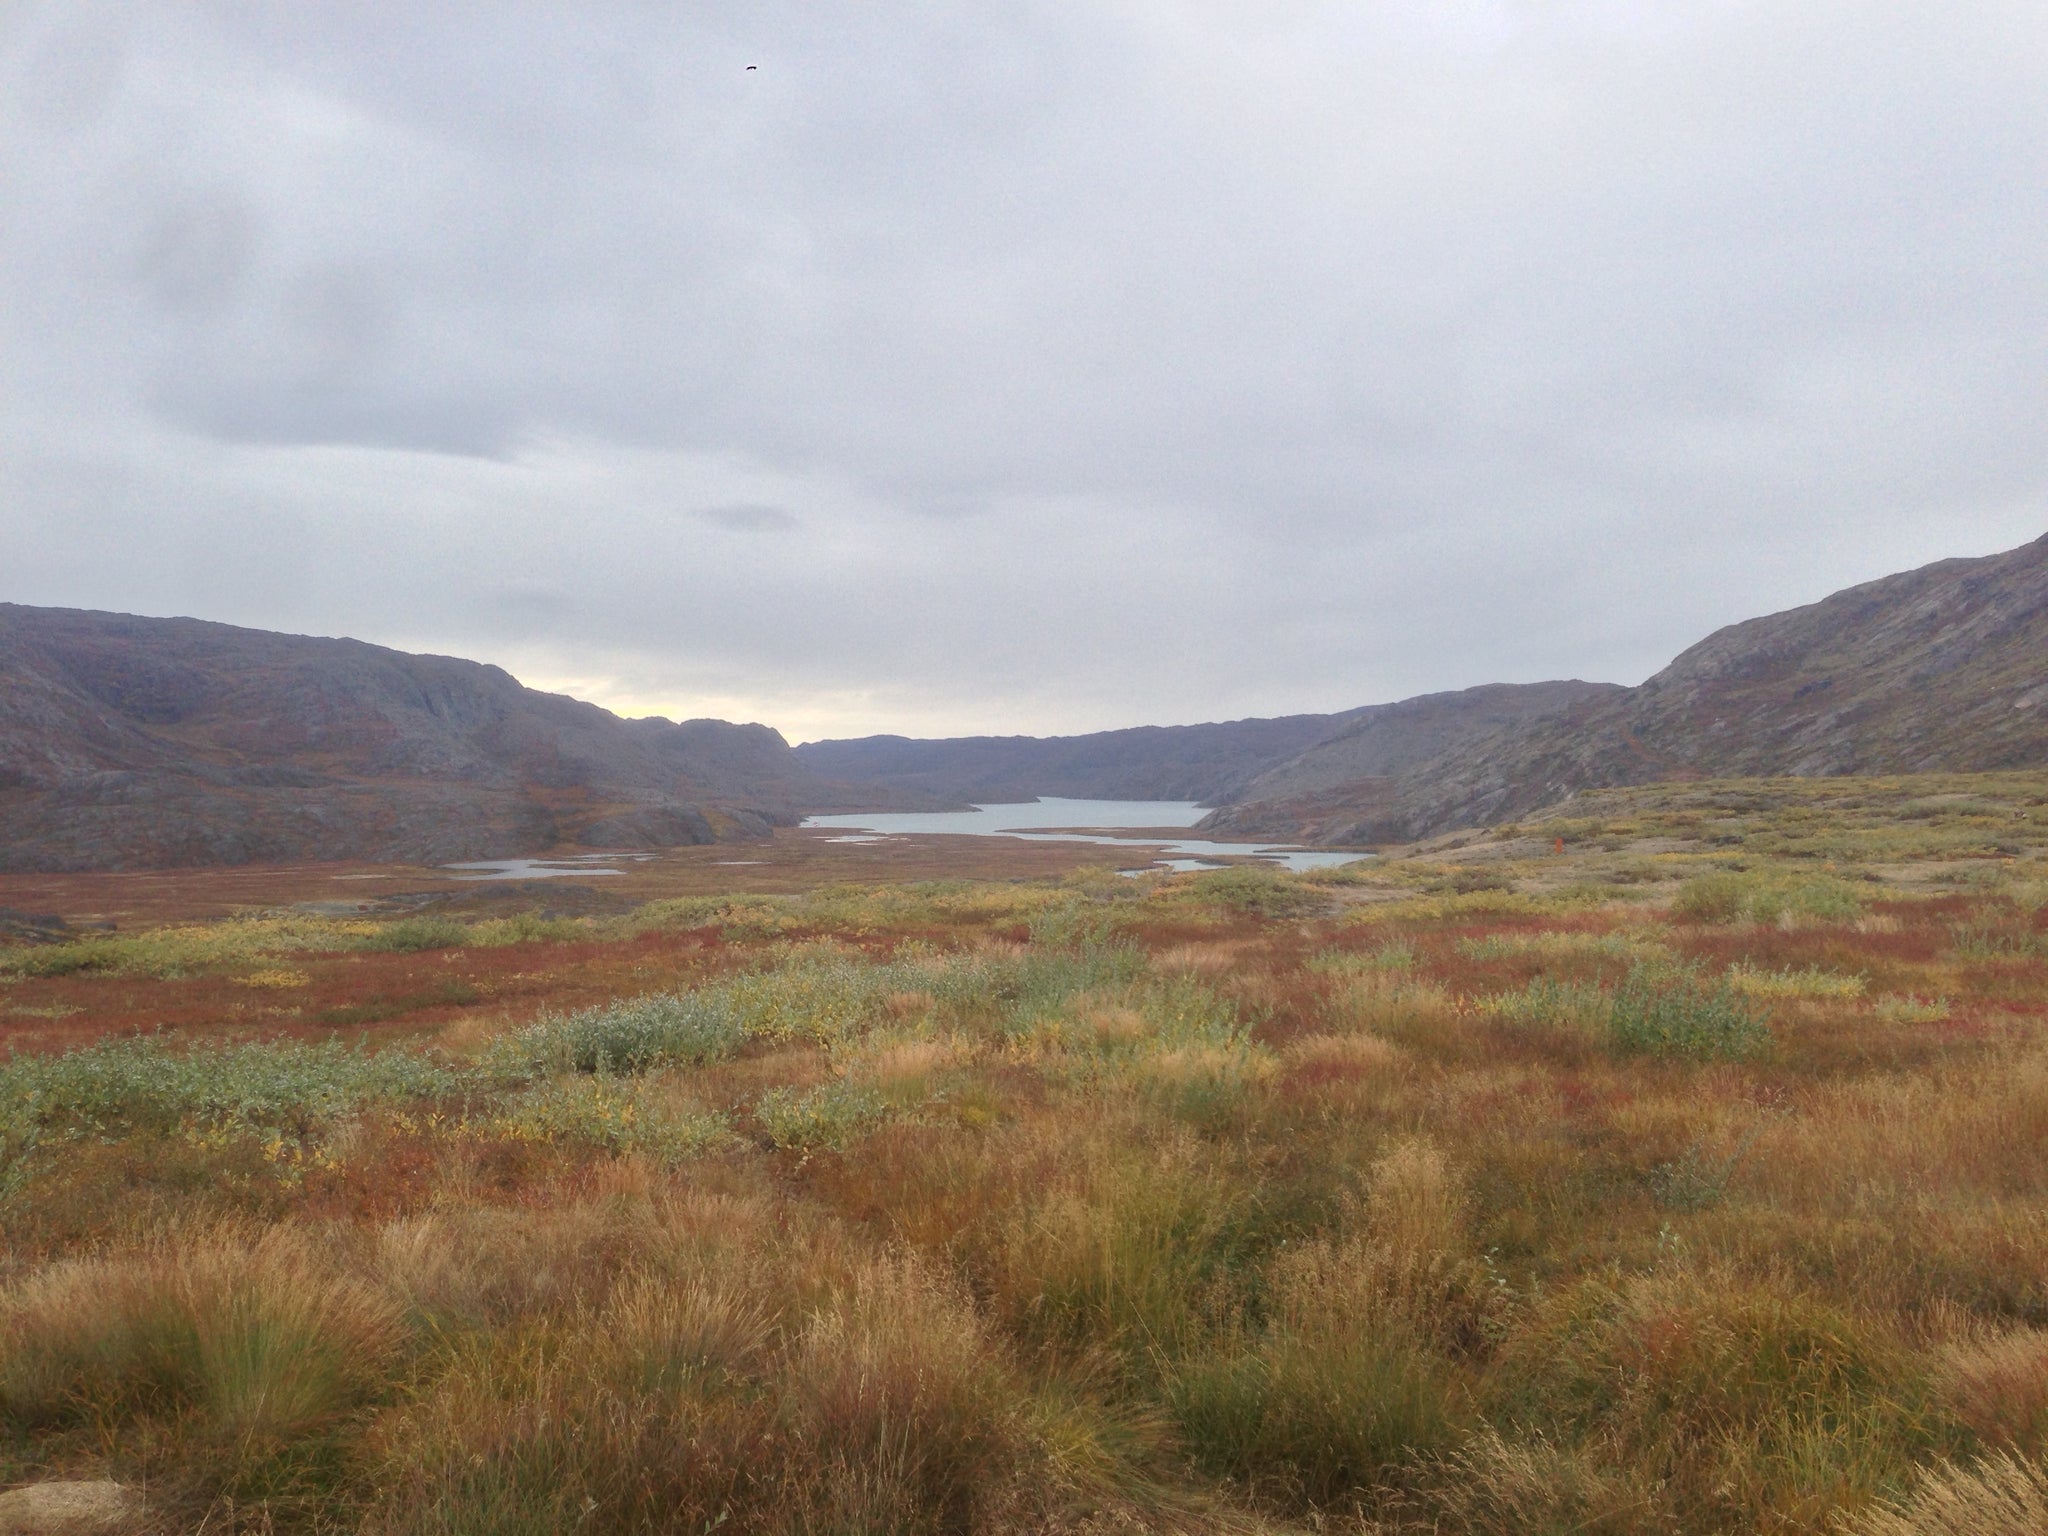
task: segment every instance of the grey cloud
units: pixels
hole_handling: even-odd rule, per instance
[[[706,521],[733,531],[751,533],[792,531],[802,526],[801,521],[796,515],[780,507],[748,504],[700,508],[696,515]]]
[[[1330,706],[1500,676],[1640,676],[1711,626],[1918,560],[2009,545],[2039,532],[2048,484],[2048,192],[2037,141],[2048,107],[2048,17],[2020,3],[1541,6],[1119,8],[1040,1],[987,13],[893,4],[507,8],[427,5],[31,7],[0,40],[0,182],[19,216],[0,225],[0,339],[15,376],[0,399],[0,521],[12,598],[145,605],[177,591],[253,621],[285,615],[455,650],[503,650],[686,695],[796,701],[813,693],[999,728]],[[313,531],[322,563],[240,554],[201,590],[148,553],[230,538],[252,518]],[[73,561],[58,529],[142,503],[132,561]],[[538,579],[560,600],[505,600]]]
[[[250,212],[238,197],[220,188],[169,198],[151,220],[134,258],[135,274],[140,287],[162,308],[173,313],[218,314],[234,302],[245,282],[253,260],[255,239]]]

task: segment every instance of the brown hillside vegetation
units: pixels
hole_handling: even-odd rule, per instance
[[[1603,791],[1528,820],[1310,878],[1250,866],[1193,875],[839,883],[769,895],[732,867],[727,889],[564,916],[506,909],[371,917],[294,907],[0,948],[0,1185],[0,1486],[108,1479],[144,1491],[150,1530],[300,1532],[794,1532],[1915,1533],[2037,1530],[2048,1475],[2048,774],[1733,780]]]

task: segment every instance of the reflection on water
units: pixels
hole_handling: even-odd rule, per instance
[[[1115,847],[1161,850],[1152,862],[1176,869],[1212,868],[1216,858],[1255,858],[1292,870],[1332,867],[1356,861],[1366,855],[1272,844],[1236,843],[1173,836],[1174,829],[1190,827],[1206,813],[1196,802],[1083,800],[1046,797],[1030,803],[985,805],[964,811],[920,813],[853,813],[813,816],[801,823],[806,828],[845,828],[851,835],[828,840],[872,842],[895,836],[940,834],[1002,836],[1041,841],[1080,841]],[[1132,828],[1158,834],[1131,836]]]

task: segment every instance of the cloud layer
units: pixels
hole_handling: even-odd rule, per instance
[[[1928,559],[2016,545],[2048,524],[2048,15],[2036,4],[1700,0],[1237,5],[1148,3],[633,5],[17,5],[0,25],[0,599],[202,616],[474,655],[627,710],[763,718],[798,737],[870,731],[1050,731],[1347,706],[1434,688],[1569,674],[1633,682],[1712,627]]]

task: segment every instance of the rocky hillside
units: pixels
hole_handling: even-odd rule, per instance
[[[609,847],[666,846],[765,833],[773,820],[833,798],[769,727],[710,721],[624,720],[590,704],[525,688],[501,669],[459,659],[408,654],[351,640],[289,636],[210,623],[0,604],[0,870],[132,868],[312,859],[445,860],[530,854],[567,842]]]
[[[1437,693],[1355,711],[1338,730],[1300,754],[1263,771],[1238,798],[1249,801],[1312,795],[1369,780],[1400,776],[1503,729],[1524,725],[1626,692],[1618,685],[1567,680],[1525,685],[1486,685],[1454,692]]]
[[[1815,604],[1724,628],[1688,650],[1640,687],[1590,694],[1548,718],[1506,723],[1419,764],[1332,780],[1315,751],[1263,778],[1241,801],[1209,818],[1216,828],[1267,836],[1309,835],[1334,844],[1402,841],[1457,827],[1506,820],[1584,789],[1699,777],[1976,771],[2048,765],[2048,537],[2016,550],[1985,558],[1949,560],[1845,590]]]

